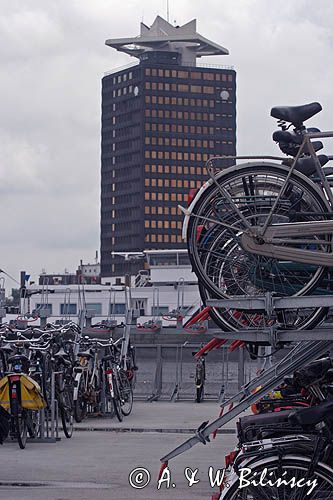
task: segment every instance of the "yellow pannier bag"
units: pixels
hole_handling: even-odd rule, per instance
[[[41,388],[37,382],[27,375],[23,374],[20,374],[20,379],[21,399],[20,403],[22,407],[27,409],[38,410],[42,409],[46,407],[46,402],[42,394]],[[0,380],[0,403],[5,409],[10,410],[9,387],[8,375]]]
[[[9,383],[7,375],[0,380],[0,404],[5,410],[9,411],[10,409],[9,387]]]
[[[34,410],[39,410],[46,407],[46,402],[42,394],[41,388],[37,382],[27,375],[23,374],[20,379],[21,387],[21,407]]]

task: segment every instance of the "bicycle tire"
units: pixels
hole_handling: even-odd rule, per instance
[[[131,384],[127,377],[126,373],[122,372],[121,372],[120,376],[121,388],[120,386],[121,404],[121,411],[124,416],[128,416],[131,412],[133,407],[133,392]],[[125,405],[127,404],[128,406]]]
[[[202,384],[198,387],[196,387],[196,401],[197,403],[201,403],[203,401],[204,387]]]
[[[27,425],[26,418],[24,412],[22,412],[22,413],[14,417],[15,435],[16,433],[17,440],[20,448],[23,449],[26,447],[27,437]]]
[[[224,293],[211,279],[207,274],[207,268],[209,261],[209,251],[217,252],[214,248],[218,243],[218,238],[223,242],[227,230],[216,229],[217,233],[212,232],[206,240],[210,240],[208,249],[204,257],[198,253],[198,229],[199,225],[197,217],[190,217],[187,230],[187,238],[190,261],[201,285],[206,291],[208,298],[227,298],[228,294]],[[265,175],[279,176],[281,184],[288,173],[288,169],[282,166],[266,163],[260,164],[249,164],[239,165],[218,174],[218,183],[226,185],[236,178],[240,184],[242,177],[257,175],[259,179]],[[291,175],[291,182],[300,190],[305,193],[304,198],[309,205],[313,206],[320,212],[329,212],[330,208],[320,192],[317,186],[300,173],[296,172]],[[201,197],[197,200],[192,208],[193,214],[201,217],[209,212],[212,208],[214,197],[219,200],[219,188],[212,182]],[[226,331],[238,330],[244,328],[244,322],[237,320],[221,308],[212,308],[212,317]],[[292,318],[289,328],[308,329],[318,324],[326,316],[327,308],[316,308],[312,309],[306,316],[299,326],[294,325],[296,314]],[[297,284],[300,289],[296,291],[296,285],[294,285],[294,291],[288,295],[303,295],[311,293],[323,279],[326,269],[318,266],[304,286]],[[288,320],[283,317],[281,327],[288,328]],[[327,248],[332,247],[330,238],[327,242]],[[244,210],[250,210],[245,204]],[[327,293],[329,293],[329,284],[327,284]],[[242,295],[246,294],[241,289]],[[300,202],[304,202],[301,196]],[[276,185],[271,181],[273,186]],[[231,238],[229,233],[228,238]]]
[[[65,386],[61,394],[61,398],[59,402],[59,407],[62,424],[63,430],[66,438],[69,439],[72,437],[74,425],[73,397],[73,391],[71,386]]]
[[[320,490],[325,496],[317,496],[318,490],[316,486],[308,496],[305,489],[302,497],[311,500],[316,498],[328,499],[333,497],[333,469],[326,464],[319,462],[315,465],[312,464],[312,458],[307,456],[295,455],[291,453],[280,458],[278,455],[260,460],[260,457],[248,465],[251,470],[252,477],[249,475],[247,480],[251,481],[251,477],[258,480],[264,469],[267,469],[268,473],[273,472],[269,477],[273,482],[279,477],[276,471],[281,470],[286,473],[284,477],[287,481],[293,477],[301,479],[305,477],[307,472],[312,465],[313,467],[313,472],[310,479],[318,479]],[[254,486],[252,485],[243,487],[239,478],[235,472],[228,477],[225,485],[219,497],[219,500],[243,500],[256,498],[260,499],[279,498],[297,499],[290,492],[291,489],[284,485],[280,491],[278,486]]]
[[[42,368],[42,372],[41,383],[43,395],[47,404],[48,409],[51,402],[51,391],[52,369],[52,364],[51,357],[50,353],[46,353],[42,358],[42,362],[41,364]]]
[[[115,414],[119,422],[123,422],[123,414],[121,410],[121,400],[120,393],[118,385],[118,381],[114,375],[112,373],[112,380],[114,396],[111,399],[114,411]]]
[[[77,398],[74,403],[74,418],[77,423],[79,423],[86,418],[87,414],[87,403],[85,399],[84,400],[85,388],[85,381],[83,373],[80,379],[78,389],[78,393]]]
[[[7,372],[7,364],[6,357],[4,352],[0,350],[0,378],[4,377],[6,372]]]

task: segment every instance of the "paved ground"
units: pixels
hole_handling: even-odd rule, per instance
[[[161,489],[157,490],[157,477],[160,465],[160,458],[190,436],[189,429],[195,429],[203,420],[215,418],[219,410],[218,404],[206,403],[201,404],[157,402],[153,403],[136,403],[132,414],[121,423],[107,419],[89,419],[79,425],[71,440],[62,439],[57,444],[46,444],[28,443],[26,450],[20,450],[16,443],[6,443],[1,448],[0,499],[17,500],[121,500],[210,499],[213,491],[210,487],[208,477],[208,467],[223,468],[225,454],[232,449],[236,441],[236,436],[232,432],[233,426],[229,424],[225,434],[218,435],[216,440],[206,446],[198,445],[170,462],[171,481],[169,490],[163,484]],[[144,489],[135,489],[129,485],[129,473],[137,467],[143,467],[150,471],[151,477],[150,484]],[[198,468],[197,478],[201,481],[190,488],[184,474],[185,467]],[[21,482],[21,487],[16,486],[17,482]]]

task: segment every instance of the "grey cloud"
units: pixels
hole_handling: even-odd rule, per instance
[[[151,24],[158,13],[166,17],[166,1],[131,0],[122,3],[111,0],[24,0],[9,0],[1,3],[0,30],[0,94],[1,98],[0,131],[0,194],[2,202],[1,223],[5,240],[1,249],[1,267],[17,277],[21,267],[35,275],[43,267],[54,271],[75,267],[80,258],[91,259],[99,245],[100,135],[101,79],[104,72],[135,60],[104,46],[106,38],[138,35],[142,16],[146,24]],[[324,111],[310,122],[324,129],[330,129],[333,104],[331,88],[333,69],[331,64],[333,7],[331,0],[298,0],[293,2],[264,0],[208,0],[204,1],[170,0],[170,19],[182,24],[194,18],[198,18],[198,31],[229,49],[230,56],[199,61],[205,63],[234,65],[237,73],[238,152],[242,154],[279,153],[270,138],[276,124],[269,114],[271,106],[281,104],[299,104],[316,100],[323,104]]]

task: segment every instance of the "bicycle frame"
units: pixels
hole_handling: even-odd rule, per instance
[[[320,180],[320,186],[324,196],[330,207],[329,211],[333,213],[333,193],[314,149],[311,139],[333,137],[333,131],[324,132],[305,133],[303,141],[293,162],[277,197],[274,202],[263,226],[252,226],[238,208],[228,192],[218,184],[214,174],[213,161],[218,158],[211,158],[207,164],[209,175],[220,191],[244,225],[246,229],[233,226],[233,231],[241,233],[240,238],[241,245],[247,252],[272,258],[322,266],[333,266],[333,252],[321,252],[283,246],[274,243],[310,243],[314,240],[293,240],[292,237],[307,236],[318,236],[322,234],[333,233],[333,220],[274,224],[270,224],[276,208],[285,192],[297,162],[305,149],[314,161],[317,173]],[[213,221],[217,224],[228,227],[228,225],[220,221]],[[238,159],[244,157],[224,157]],[[265,157],[272,159],[281,159],[276,157]]]

